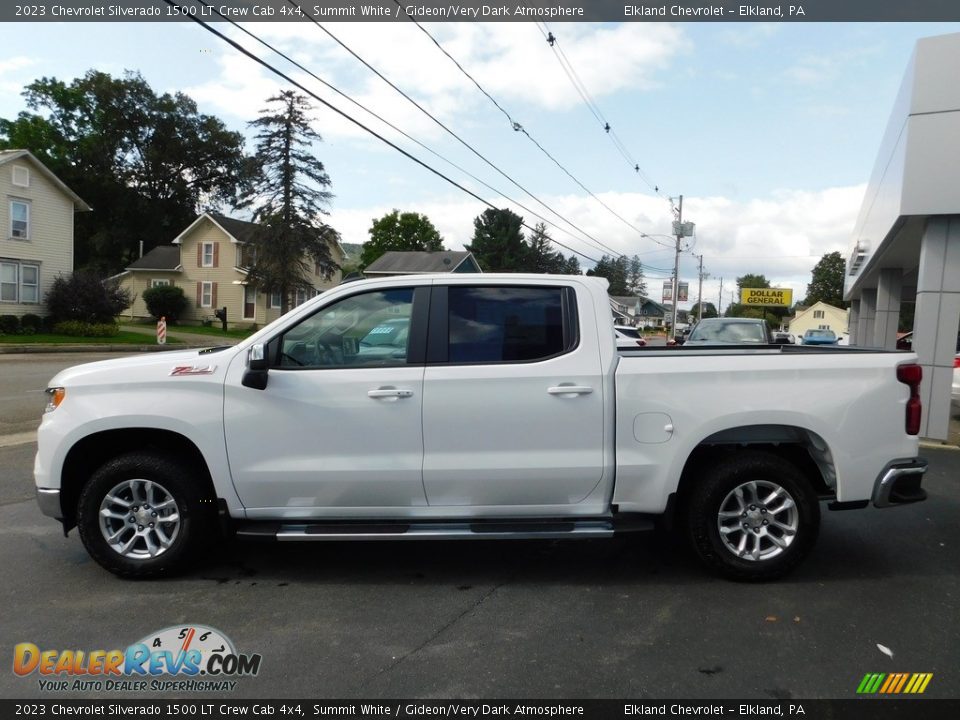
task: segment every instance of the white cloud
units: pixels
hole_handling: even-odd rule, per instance
[[[25,56],[17,56],[4,59],[0,59],[0,75],[1,75],[25,68],[35,64],[34,60]]]
[[[452,56],[522,124],[532,107],[554,111],[572,108],[582,102],[547,43],[532,23],[445,23],[425,26]],[[412,22],[392,23],[336,23],[331,26],[334,35],[445,123],[457,123],[460,129],[480,112],[496,112],[490,103],[471,82]],[[683,29],[667,24],[627,24],[614,28],[566,23],[556,31],[560,45],[595,101],[623,90],[644,90],[657,86],[659,74],[682,45]],[[312,23],[249,23],[243,27],[288,54],[317,75],[413,135],[428,139],[441,133],[438,127]],[[246,120],[255,117],[266,98],[284,82],[237,52],[224,48],[217,56],[219,77],[184,90],[216,112]],[[305,74],[275,56],[235,27],[225,29],[237,42],[283,70],[325,99],[379,128],[383,126]],[[364,132],[324,110],[320,130],[326,136],[360,137]]]
[[[812,268],[824,253],[845,250],[863,197],[865,185],[813,191],[781,190],[768,197],[737,201],[722,197],[684,197],[684,219],[697,223],[693,252],[681,254],[681,279],[691,282],[691,304],[696,298],[696,255],[704,254],[704,268],[711,276],[704,284],[704,300],[717,303],[720,277],[724,277],[724,306],[730,301],[729,291],[735,289],[735,277],[750,273],[763,274],[776,286],[793,288],[795,300],[803,299]],[[598,196],[631,223],[655,237],[643,238],[588,196],[550,196],[543,199],[584,230],[615,251],[629,255],[638,254],[649,269],[649,292],[656,297],[664,271],[672,269],[673,251],[657,243],[674,244],[671,238],[661,236],[669,233],[672,217],[669,206],[662,198],[630,193],[606,193]],[[426,214],[436,225],[449,249],[461,249],[472,237],[474,218],[486,208],[479,203],[447,197],[398,209]],[[365,208],[335,208],[329,219],[347,242],[364,243],[372,220],[394,209],[385,205]],[[595,258],[609,251],[592,245],[551,228],[552,237]],[[519,208],[513,208],[532,226],[538,220]],[[582,266],[589,267],[592,263],[580,257]]]

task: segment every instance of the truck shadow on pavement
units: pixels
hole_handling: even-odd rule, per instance
[[[603,540],[550,541],[510,540],[279,543],[245,540],[227,541],[187,577],[245,585],[254,582],[301,584],[373,583],[380,584],[434,583],[460,585],[484,585],[512,578],[543,584],[700,584],[711,580],[726,582],[709,574],[687,548],[680,534],[657,531]],[[818,543],[804,563],[779,583],[833,582],[854,579],[880,579],[901,576],[953,575],[947,548],[960,544],[960,531],[952,520],[960,511],[960,504],[934,495],[926,504],[880,511],[869,509],[857,512],[824,512]]]

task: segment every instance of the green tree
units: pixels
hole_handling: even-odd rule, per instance
[[[742,290],[745,288],[757,289],[762,288],[771,288],[770,282],[763,274],[747,274],[736,279],[738,290]]]
[[[360,259],[360,268],[366,268],[387,251],[443,251],[443,239],[427,216],[411,212],[400,213],[397,209],[374,221],[369,231],[370,240],[363,244]]]
[[[762,318],[763,314],[759,307],[743,304],[739,302],[729,303],[724,315],[729,317]],[[770,284],[769,280],[762,274],[747,274],[736,279],[738,294],[738,299],[744,288],[752,289],[769,288]]]
[[[177,322],[187,309],[188,301],[181,287],[170,285],[160,285],[144,290],[142,297],[149,313],[154,317],[158,319],[162,317],[172,324]]]
[[[832,252],[822,256],[812,271],[812,278],[807,288],[807,297],[804,303],[809,306],[821,301],[839,308],[846,308],[849,304],[844,302],[843,297],[845,270],[845,262],[839,252]]]
[[[525,257],[524,268],[525,272],[548,274],[563,274],[568,262],[561,253],[552,249],[552,242],[544,223],[538,223],[535,227],[533,233],[529,239]]]
[[[566,259],[562,270],[562,274],[575,275],[581,275],[582,271],[577,257],[573,255]]]
[[[628,283],[629,261],[625,256],[614,257],[604,254],[592,269],[587,271],[587,276],[597,276],[606,278],[609,284],[608,294],[612,296],[627,296],[631,294]]]
[[[242,134],[229,131],[219,119],[199,113],[195,101],[181,93],[157,95],[138,73],[126,72],[121,79],[92,69],[69,84],[55,78],[40,78],[26,87],[23,93],[28,109],[12,120],[0,119],[0,149],[21,148],[30,150],[74,191],[94,208],[94,212],[77,214],[75,225],[75,266],[93,268],[101,274],[114,273],[136,257],[141,239],[146,250],[168,242],[194,220],[198,211],[233,201],[247,174]]]
[[[522,272],[524,265],[527,247],[521,230],[523,219],[508,209],[488,209],[474,220],[474,234],[471,244],[467,247],[485,272]]]
[[[715,305],[711,302],[704,301],[703,304],[703,311],[702,318],[715,318],[719,316]],[[699,307],[700,303],[694,303],[690,311],[689,316],[692,319],[699,319]]]
[[[261,117],[248,123],[258,131],[255,159],[258,171],[243,195],[240,207],[254,207],[253,219],[262,227],[254,236],[254,259],[248,271],[247,281],[262,291],[280,293],[282,315],[290,308],[290,297],[297,290],[312,291],[311,264],[315,266],[328,277],[339,268],[330,254],[330,244],[338,239],[338,232],[320,220],[333,196],[327,189],[332,184],[322,162],[313,155],[310,146],[323,140],[310,126],[308,116],[311,106],[306,97],[287,90],[266,100],[277,107],[261,110]]]
[[[630,295],[647,296],[647,286],[642,264],[638,255],[633,255],[628,261],[627,284]]]
[[[77,271],[67,277],[57,276],[45,296],[45,304],[53,322],[72,321],[95,324],[113,323],[116,316],[129,306],[133,299],[129,290],[122,288],[117,280],[106,280],[90,271]]]

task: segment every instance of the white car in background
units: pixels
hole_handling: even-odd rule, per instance
[[[637,328],[630,326],[614,325],[617,345],[618,348],[633,348],[646,346],[646,342]]]

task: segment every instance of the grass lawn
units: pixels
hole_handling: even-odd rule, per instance
[[[244,328],[232,328],[224,332],[219,324],[210,327],[186,325],[173,325],[168,323],[167,328],[168,339],[171,335],[179,333],[205,335],[243,339],[253,334],[255,330]],[[156,322],[139,322],[135,325],[156,329]]]
[[[118,335],[110,337],[79,337],[55,334],[13,335],[0,335],[0,343],[7,344],[122,344],[143,345],[154,344],[155,340],[141,333],[121,331]],[[168,337],[168,344],[174,344],[182,342]]]

